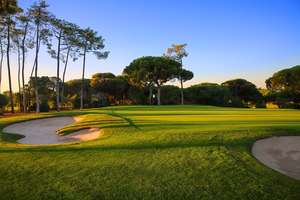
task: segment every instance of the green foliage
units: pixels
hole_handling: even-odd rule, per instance
[[[147,86],[151,88],[154,84],[157,88],[157,104],[161,104],[160,91],[160,87],[165,83],[177,77],[181,64],[169,58],[165,57],[159,57],[147,56],[136,59],[128,66],[124,69],[123,74],[128,77],[129,81],[130,79],[133,84],[141,85],[139,86],[143,87]]]
[[[50,109],[47,101],[43,101],[42,103],[41,101],[40,108],[40,112],[49,112],[49,108]]]
[[[271,91],[267,96],[267,101],[271,101],[278,105],[281,108],[299,108],[300,98],[300,66],[298,65],[291,68],[285,69],[275,73],[273,76],[266,80],[266,84],[267,88]]]
[[[166,85],[161,87],[161,103],[164,105],[170,105],[179,104],[180,100],[180,88],[176,86],[168,85]]]
[[[177,71],[179,69],[180,65],[179,63],[175,61],[168,58],[163,57],[159,57],[147,56],[146,57],[142,57],[135,60],[127,67],[125,68],[123,73],[131,78],[132,78],[133,82],[148,82],[153,83],[157,85],[161,85],[172,79],[176,77]]]
[[[124,77],[119,76],[117,77],[111,73],[98,73],[94,75],[93,74],[91,81],[91,86],[94,90],[95,91],[99,93],[103,93],[110,97],[111,101],[109,101],[113,104],[118,104],[124,100],[126,94],[129,87],[129,85],[127,81]]]
[[[282,91],[271,91],[265,98],[267,102],[272,102],[276,104],[280,108],[298,108],[299,106],[300,98],[300,94],[296,94],[290,91],[284,90]]]
[[[18,8],[17,0],[0,0],[0,15],[2,16],[13,15],[17,13],[22,11],[22,10],[19,6]]]
[[[178,74],[179,78],[181,78],[183,82],[185,82],[192,79],[194,75],[193,72],[185,69],[179,69],[179,73]]]
[[[66,101],[72,105],[72,108],[80,108],[80,89],[82,84],[82,80],[80,79],[72,79],[74,80],[67,81],[64,86],[65,86]],[[92,98],[93,90],[90,85],[90,79],[84,79],[84,86],[83,84],[84,90],[84,95],[86,107],[90,107],[92,103]]]
[[[6,106],[7,106],[9,102],[8,97],[2,94],[0,94],[0,105],[1,113],[5,107]]]
[[[233,79],[235,80],[230,80],[223,83],[222,82],[222,86],[227,87],[230,91],[234,97],[239,98],[245,103],[245,107],[246,106],[250,104],[254,104],[262,100],[262,95],[258,90],[254,84],[244,79]]]
[[[147,93],[146,89],[144,88],[142,88],[135,86],[130,85],[129,90],[128,88],[127,95],[129,101],[130,99],[131,104],[139,105],[143,105],[147,104],[147,100],[148,100],[146,95]]]
[[[223,86],[213,83],[204,83],[202,84],[194,85],[190,87],[185,89],[185,93],[186,99],[187,102],[193,104],[213,105],[220,106],[226,106],[241,107],[241,103],[239,99],[235,98],[231,93],[229,89]]]
[[[272,77],[266,80],[266,85],[269,90],[274,91],[290,91],[296,93],[300,93],[300,65],[298,65],[291,68],[285,69],[275,73]]]

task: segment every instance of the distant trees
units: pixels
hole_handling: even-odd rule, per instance
[[[16,15],[18,13],[22,11],[22,9],[18,7],[17,2],[16,0],[12,0],[8,1],[3,1],[0,9],[1,11],[0,16],[1,14],[1,21],[2,31],[6,31],[6,52],[7,70],[8,72],[9,90],[10,101],[11,109],[12,114],[14,111],[13,95],[11,77],[11,70],[10,55],[12,46],[11,41],[11,39],[13,35],[13,30],[15,25]]]
[[[298,65],[291,68],[281,70],[275,73],[274,74],[273,76],[266,80],[266,85],[269,90],[274,91],[290,91],[294,93],[300,93],[300,65]]]
[[[181,101],[182,106],[184,104],[184,100],[183,83],[193,78],[193,74],[192,72],[185,69],[183,69],[183,62],[182,60],[183,58],[188,56],[188,54],[185,48],[188,45],[186,44],[173,44],[169,49],[168,47],[166,54],[164,55],[180,63],[180,68],[178,69],[177,78],[179,79],[180,83]]]
[[[270,92],[266,95],[267,100],[276,103],[279,107],[292,108],[299,108],[300,98],[300,65],[298,65],[293,67],[281,70],[277,72],[271,77],[266,80],[266,86],[267,88]]]
[[[56,110],[59,111],[61,106],[60,104],[60,100],[63,99],[64,92],[63,90],[64,86],[63,85],[64,83],[66,70],[70,54],[73,58],[73,60],[77,59],[79,48],[76,44],[78,39],[78,34],[76,34],[79,30],[78,26],[72,23],[57,18],[53,16],[50,20],[51,25],[52,29],[52,33],[53,37],[57,40],[57,45],[56,50],[53,46],[51,42],[47,44],[48,48],[48,51],[52,57],[56,59],[57,63],[56,78]],[[61,85],[59,79],[60,81],[60,64],[62,60],[65,64],[63,72],[62,91],[61,93],[60,91]]]
[[[22,57],[21,67],[22,87],[22,98],[23,112],[27,112],[27,107],[26,105],[27,99],[25,88],[25,66],[26,54],[28,50],[28,48],[32,48],[32,42],[31,38],[28,38],[28,35],[30,35],[32,30],[31,20],[30,17],[30,13],[28,12],[26,12],[18,16],[18,25],[20,30],[21,36],[21,41],[20,45]]]
[[[38,76],[39,53],[40,47],[41,42],[47,43],[49,38],[49,30],[48,25],[49,27],[50,14],[48,10],[48,6],[44,0],[42,0],[32,5],[29,12],[35,25],[35,62],[34,73],[36,84],[35,82],[36,87],[35,88],[36,108],[36,112],[40,112],[40,103],[38,90],[38,86],[37,82]]]
[[[202,83],[200,84],[194,85],[189,87],[185,89],[186,99],[188,103],[193,104],[200,104],[207,105],[222,106],[243,107],[243,105],[239,98],[234,98],[229,89],[221,85],[213,83]]]
[[[175,78],[178,73],[178,69],[180,68],[180,63],[168,58],[164,57],[160,57],[146,56],[147,57],[142,57],[135,60],[127,67],[125,68],[123,73],[130,77],[133,82],[139,83],[143,85],[150,85],[150,91],[151,89],[150,96],[152,93],[152,84],[156,86],[157,92],[157,104],[160,105],[161,103],[161,86],[165,83]]]
[[[130,83],[131,84],[136,86],[140,88],[147,88],[149,91],[149,103],[150,105],[152,104],[153,86],[154,88],[153,75],[150,69],[152,68],[148,66],[151,64],[147,62],[147,60],[152,58],[147,58],[144,57],[133,60],[123,71],[123,75],[127,78]]]
[[[2,79],[3,63],[4,58],[5,54],[5,47],[6,33],[4,25],[4,21],[0,19],[0,89],[1,91]]]
[[[5,106],[8,104],[8,100],[6,96],[1,94],[0,95],[0,113],[2,114],[4,111]]]
[[[97,73],[92,76],[91,83],[90,83],[95,92],[96,93],[101,96],[102,96],[102,102],[106,100],[104,99],[109,99],[113,100],[114,103],[118,102],[118,104],[124,104],[125,99],[127,94],[127,90],[129,89],[129,85],[127,81],[124,77],[120,76],[115,76],[114,74],[110,73]]]
[[[80,48],[82,52],[81,52],[83,57],[82,72],[82,81],[81,90],[80,105],[80,109],[84,109],[84,81],[85,77],[86,59],[86,54],[89,53],[93,53],[97,58],[98,59],[104,59],[108,57],[109,52],[107,51],[102,51],[104,48],[104,40],[101,35],[100,37],[97,32],[89,28],[85,28],[87,29],[82,29],[78,31],[79,37],[77,44]]]
[[[80,108],[81,106],[81,92],[80,88],[82,87],[82,79],[75,79],[65,82],[65,92],[66,100],[65,104],[72,108]],[[85,89],[83,94],[85,97],[85,102],[88,108],[92,106],[92,100],[93,90],[91,86],[90,85],[90,79],[84,79],[83,83],[84,85],[83,86]]]
[[[161,104],[164,105],[175,105],[179,103],[181,99],[181,91],[179,87],[172,85],[163,85],[161,88]]]
[[[0,85],[1,87],[2,69],[4,57],[6,55],[10,93],[10,101],[11,111],[14,112],[14,100],[12,90],[10,53],[15,47],[18,58],[18,84],[19,88],[18,101],[21,110],[26,112],[31,102],[35,102],[36,112],[40,112],[40,107],[42,95],[39,94],[39,79],[38,75],[40,50],[42,45],[47,45],[49,54],[57,60],[56,71],[56,78],[50,78],[55,84],[55,94],[56,101],[55,106],[58,112],[61,107],[61,103],[64,102],[64,97],[65,79],[68,63],[71,58],[74,61],[83,55],[83,70],[81,82],[81,108],[83,108],[84,91],[85,83],[84,77],[86,58],[86,53],[94,53],[100,59],[108,57],[108,51],[102,51],[104,47],[104,40],[96,31],[89,28],[83,29],[75,24],[56,17],[48,11],[48,6],[45,0],[38,0],[27,10],[23,11],[18,6],[16,0],[1,0],[0,5]],[[35,48],[35,55],[29,82],[30,86],[26,85],[25,76],[25,70],[27,51],[32,48]],[[28,92],[31,86],[35,90],[33,95]],[[61,63],[64,63],[62,78],[60,73],[61,67]],[[36,81],[34,88],[31,81]],[[35,101],[27,98],[35,98]]]
[[[222,86],[227,87],[235,98],[239,98],[245,105],[249,105],[258,103],[262,101],[262,95],[259,91],[254,84],[244,79],[233,79],[235,80],[230,80],[223,83],[222,82]]]
[[[43,76],[41,77],[31,77],[28,84],[29,94],[30,98],[31,97],[35,96],[36,92],[37,89],[38,91],[39,97],[39,101],[35,101],[37,100],[35,98],[31,98],[32,100],[29,104],[30,110],[35,110],[36,108],[36,104],[40,104],[41,108],[39,111],[45,112],[45,111],[49,110],[49,104],[53,104],[52,105],[53,108],[54,98],[55,84],[56,78],[54,77]]]

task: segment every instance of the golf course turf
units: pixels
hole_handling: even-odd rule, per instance
[[[80,116],[82,120],[59,130],[59,134],[65,135],[74,131],[87,128],[100,128],[104,134],[97,140],[56,145],[38,146],[23,145],[15,143],[21,136],[11,134],[1,133],[0,162],[0,199],[123,199],[210,199],[214,200],[225,199],[267,199],[277,199],[296,200],[300,199],[300,182],[279,173],[265,166],[256,160],[251,154],[251,147],[256,140],[276,135],[300,135],[300,111],[294,110],[243,109],[206,106],[117,106],[98,109],[41,114],[34,114],[12,117],[7,117],[0,119],[0,129],[11,123],[42,117],[65,116]]]

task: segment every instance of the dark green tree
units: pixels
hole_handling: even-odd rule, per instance
[[[49,35],[49,24],[50,14],[48,10],[48,6],[45,1],[46,0],[41,0],[33,5],[32,5],[29,11],[33,22],[35,25],[35,55],[34,68],[34,72],[35,80],[38,81],[38,69],[39,59],[38,61],[41,41],[47,44],[48,43]],[[36,108],[36,112],[40,112],[40,106],[39,95],[38,91],[39,91],[38,87],[35,88]],[[38,86],[37,82],[36,85]]]
[[[291,68],[285,69],[284,69],[275,73],[273,76],[266,80],[266,85],[269,90],[274,91],[289,91],[300,94],[300,65],[298,65]]]
[[[94,90],[99,93],[103,93],[113,98],[112,102],[110,103],[119,104],[123,104],[127,93],[128,88],[129,90],[129,85],[127,81],[124,77],[120,76],[116,76],[111,73],[98,73],[94,75],[93,74],[91,81],[91,85]]]
[[[222,106],[243,107],[243,105],[240,99],[232,96],[232,95],[229,89],[225,87],[215,83],[202,83],[200,84],[194,85],[187,88],[185,90],[186,101],[191,104],[200,104],[207,105]]]
[[[2,5],[0,6],[1,24],[4,28],[4,31],[6,31],[6,56],[8,75],[9,87],[11,111],[13,114],[14,110],[13,95],[12,89],[11,76],[10,55],[10,52],[12,47],[11,44],[11,39],[13,31],[15,27],[15,20],[16,14],[22,11],[22,9],[18,7],[17,3],[18,2],[14,0],[11,0],[7,1],[1,1]]]
[[[135,59],[135,60],[131,62],[129,66],[125,67],[124,71],[123,69],[123,74],[126,78],[127,77],[129,83],[134,86],[141,88],[148,88],[149,92],[149,102],[150,106],[152,103],[153,87],[154,85],[152,77],[152,71],[147,70],[145,61],[147,61],[148,60],[143,57],[141,58]]]
[[[5,108],[6,105],[7,107],[8,101],[9,103],[7,96],[6,96],[2,94],[0,94],[0,105],[1,113],[3,113]]]
[[[145,56],[147,57],[142,57],[135,60],[126,68],[125,67],[124,74],[131,75],[135,81],[136,80],[140,81],[144,79],[144,80],[149,83],[147,84],[152,83],[156,86],[157,90],[157,104],[160,105],[161,103],[161,97],[160,99],[161,94],[161,90],[160,90],[162,85],[172,79],[176,78],[176,76],[180,67],[180,63],[169,58],[165,57],[161,57]]]
[[[222,82],[222,86],[227,87],[231,92],[233,96],[239,98],[244,102],[245,106],[247,106],[250,104],[255,104],[260,101],[262,100],[262,95],[258,90],[256,86],[252,83],[244,79],[233,79],[235,80],[230,80],[223,83]]]

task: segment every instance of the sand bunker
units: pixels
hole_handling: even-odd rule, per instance
[[[10,133],[14,133],[26,136],[17,142],[24,144],[57,144],[69,142],[82,141],[92,140],[97,138],[101,135],[99,129],[85,129],[69,134],[65,136],[61,136],[57,134],[57,130],[62,128],[73,123],[78,120],[78,118],[68,117],[55,117],[51,118],[48,118],[32,120],[18,123],[10,125],[4,128],[2,132]]]
[[[252,152],[255,157],[261,162],[267,166],[290,177],[300,180],[300,136],[282,136],[280,137],[273,137],[256,141],[252,148]]]

